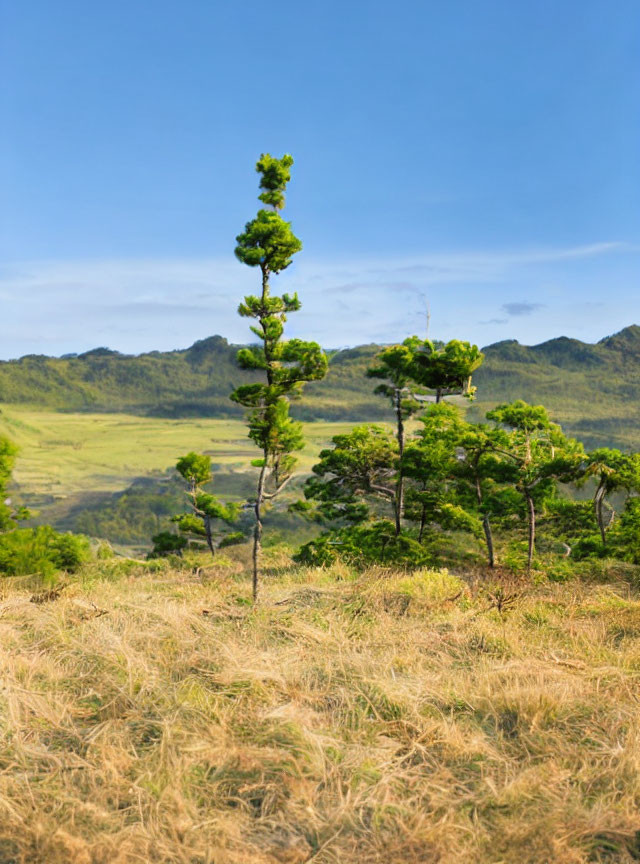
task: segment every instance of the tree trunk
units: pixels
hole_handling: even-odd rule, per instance
[[[401,526],[400,505],[398,499],[397,490],[393,502],[395,530],[395,536],[397,537],[401,532]]]
[[[423,537],[423,535],[426,523],[426,508],[425,504],[422,504],[421,517],[419,535],[418,540],[421,544]]]
[[[395,532],[397,537],[401,531],[401,522],[404,510],[404,486],[402,470],[402,460],[404,448],[404,440],[405,436],[403,419],[402,415],[401,392],[399,388],[396,388],[395,393],[396,412],[397,422],[397,436],[399,451],[399,460],[398,477],[396,485],[395,508]]]
[[[206,536],[206,541],[213,557],[215,557],[215,548],[213,544],[213,540],[211,528],[211,519],[209,515],[204,515],[204,524]]]
[[[493,539],[491,526],[488,513],[484,512],[482,523],[486,541],[488,558],[488,564],[490,568],[494,568],[495,564]],[[480,456],[478,455],[475,460],[474,464],[475,476],[475,486],[478,505],[482,509],[483,499],[482,488],[478,471],[478,465]]]
[[[264,458],[258,481],[256,500],[254,508],[255,518],[253,556],[253,567],[252,590],[253,602],[257,602],[258,593],[259,569],[262,533],[261,508],[263,500],[267,465],[267,452],[264,450]]]
[[[605,494],[605,486],[601,484],[598,488],[594,497],[594,510],[597,523],[603,546],[606,545],[606,529],[604,523],[604,517],[603,506]]]
[[[494,568],[495,564],[494,553],[494,548],[492,535],[492,531],[488,514],[485,514],[482,523],[486,541],[488,557],[488,563],[490,568]]]
[[[527,501],[528,509],[528,553],[527,570],[531,570],[535,545],[536,515],[534,502],[529,490],[525,490],[525,496]]]

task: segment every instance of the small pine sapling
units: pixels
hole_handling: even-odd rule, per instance
[[[213,522],[218,521],[229,524],[235,520],[241,507],[235,503],[224,504],[215,496],[205,491],[203,486],[212,480],[211,459],[207,455],[191,452],[177,461],[176,470],[186,481],[188,485],[186,492],[190,512],[178,515],[172,518],[181,533],[206,544],[213,556],[219,543],[220,532],[214,531]],[[168,541],[164,537],[163,542],[166,547]]]
[[[515,489],[522,495],[526,504],[528,527],[528,542],[527,569],[531,570],[535,548],[537,511],[537,502],[554,495],[558,481],[570,482],[580,475],[584,454],[582,444],[565,436],[559,425],[552,422],[544,406],[532,406],[520,399],[511,403],[499,405],[487,413],[487,419],[492,420],[497,424],[510,430],[507,447],[495,447],[495,452],[500,453],[511,460],[516,469],[514,480]]]
[[[586,463],[584,471],[584,478],[595,478],[596,486],[593,498],[593,509],[603,547],[606,546],[606,534],[613,522],[616,512],[607,500],[608,495],[624,490],[627,494],[640,491],[640,455],[622,453],[619,449],[607,448],[599,448],[587,454]],[[609,517],[605,517],[605,507],[609,512]]]

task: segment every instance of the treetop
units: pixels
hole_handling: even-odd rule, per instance
[[[289,154],[285,154],[279,159],[268,154],[262,154],[256,165],[256,171],[261,174],[260,188],[264,190],[258,197],[263,202],[274,207],[275,211],[283,208],[285,200],[284,193],[287,185],[290,180],[290,169],[294,162],[293,157]]]

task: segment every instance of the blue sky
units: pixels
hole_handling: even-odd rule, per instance
[[[255,161],[261,152],[292,152],[296,161],[286,212],[305,248],[274,287],[299,290],[304,309],[291,318],[289,334],[320,339],[327,347],[397,339],[424,330],[426,303],[431,309],[431,336],[487,343],[510,337],[530,344],[562,334],[593,341],[640,319],[640,87],[640,6],[636,0],[409,0],[271,4],[207,0],[111,0],[107,3],[0,0],[0,357],[85,350],[100,344],[131,352],[182,347],[216,332],[238,342],[248,338],[246,323],[235,315],[239,298],[257,285],[257,273],[234,261],[234,237],[257,209]]]

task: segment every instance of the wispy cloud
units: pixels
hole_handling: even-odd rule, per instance
[[[539,310],[545,308],[545,304],[533,302],[511,302],[501,305],[504,312],[513,317],[526,316],[530,315]]]
[[[610,284],[608,261],[615,261],[614,272],[619,273],[621,261],[630,256],[636,268],[640,249],[619,243],[600,243],[560,248],[480,251],[456,251],[407,256],[364,256],[332,261],[304,256],[274,281],[274,290],[300,290],[303,310],[290,318],[288,334],[317,339],[329,347],[352,345],[376,339],[394,341],[414,332],[425,332],[427,299],[430,305],[432,335],[444,338],[459,336],[478,341],[505,337],[504,326],[509,321],[509,336],[532,340],[584,325],[585,316],[568,312],[572,296],[585,305],[603,302],[600,287],[592,284],[594,271],[606,274],[600,285]],[[246,322],[236,315],[239,299],[258,288],[257,272],[228,258],[191,258],[9,262],[0,267],[1,316],[0,321],[0,355],[6,357],[34,351],[57,353],[86,350],[100,344],[128,352],[182,347],[217,332],[238,343],[250,338]],[[626,316],[621,326],[640,315],[640,307],[628,279],[631,304],[623,302],[624,286],[618,287],[619,313],[608,303],[602,326],[608,333],[615,328],[618,314]],[[486,317],[492,309],[502,309],[504,316]],[[568,286],[561,291],[544,288],[548,284]],[[537,301],[513,300],[513,296],[541,298]],[[545,307],[545,316],[531,314]]]

